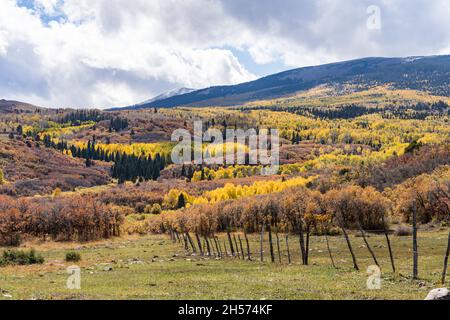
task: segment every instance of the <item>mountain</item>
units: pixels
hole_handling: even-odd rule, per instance
[[[15,112],[34,112],[39,109],[43,109],[41,108],[27,103],[16,101],[14,101],[2,99],[0,101],[0,114],[3,113],[3,114]]]
[[[395,58],[366,58],[317,66],[300,68],[264,77],[254,81],[236,85],[224,86],[217,86],[164,98],[164,97],[134,107],[137,108],[192,106],[226,106],[243,104],[251,101],[278,98],[288,96],[325,84],[337,85],[342,84],[351,84],[364,87],[387,84],[397,89],[409,89],[425,91],[437,95],[450,96],[450,55],[441,56]]]

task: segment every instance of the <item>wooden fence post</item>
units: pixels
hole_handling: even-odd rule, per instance
[[[325,236],[326,240],[327,248],[329,255],[333,268],[337,268],[336,267],[332,254],[331,249],[329,243],[328,235],[327,234],[328,230],[325,231]]]
[[[233,232],[233,238],[236,251],[236,253],[239,260],[241,258],[240,255],[239,249],[235,234]]]
[[[235,253],[232,241],[230,232],[228,231],[230,230],[227,230],[227,234],[230,248],[231,252],[231,254],[234,258],[235,254]]]
[[[269,222],[268,226],[269,242],[269,247],[270,251],[271,261],[273,263],[275,262],[274,249],[273,250],[272,235],[271,226]]]
[[[189,232],[186,232],[186,235],[189,242],[192,248],[193,252],[193,253],[197,253],[197,251],[193,241],[192,240],[191,236],[190,236]]]
[[[221,257],[221,253],[219,249],[218,243],[217,242],[216,237],[214,234],[212,237],[213,241],[214,239],[214,243],[216,250],[218,258],[219,257]]]
[[[416,203],[414,200],[413,207],[413,235],[413,279],[418,279],[418,253],[417,232],[417,208]]]
[[[243,261],[244,260],[245,260],[244,252],[242,243],[240,235],[238,233],[238,239],[240,244],[240,248]]]
[[[206,234],[204,237],[207,250],[209,258],[210,256],[211,258],[211,249],[210,244],[208,240]]]
[[[357,225],[359,229],[365,243],[367,248],[373,259],[375,264],[379,267],[380,266],[376,258],[375,254],[372,249],[367,239],[364,231],[359,222],[357,222]]]
[[[300,249],[301,253],[302,264],[304,265],[306,264],[306,260],[305,243],[304,235],[303,230],[302,223],[301,220],[298,226],[299,238]]]
[[[278,230],[276,230],[276,234],[275,232],[277,244],[277,248],[279,263],[281,263],[282,262],[281,255],[280,242],[278,234]]]
[[[448,241],[447,249],[444,261],[444,269],[442,275],[442,285],[445,285],[446,279],[447,270],[448,266],[448,262],[450,253],[450,234],[449,232]]]
[[[227,257],[231,256],[230,255],[227,248],[226,243],[226,242],[227,241],[223,240],[224,249]]]
[[[289,246],[289,236],[290,235],[286,234],[286,243],[287,253],[288,259],[288,263],[291,264],[291,256]]]
[[[359,271],[359,268],[357,262],[356,257],[353,251],[350,240],[348,234],[345,229],[346,228],[342,227],[341,228],[344,234],[345,239],[347,243],[347,245],[352,257],[354,268],[354,269]]]
[[[212,252],[213,256],[217,257],[218,255],[215,250],[214,245],[212,245],[211,241],[210,243],[210,239],[208,236],[207,240],[210,245]]]
[[[251,254],[249,242],[247,234],[244,228],[244,234],[246,242],[247,250],[247,254],[249,262],[250,261],[252,260],[251,258]]]
[[[310,238],[310,226],[311,225],[307,224],[306,231],[306,237],[305,258],[305,265],[308,265],[309,263],[309,256]]]
[[[260,261],[263,262],[264,262],[264,253],[263,244],[264,230],[265,226],[264,222],[263,222],[261,230],[260,239]]]
[[[383,213],[382,218],[382,222],[385,236],[389,252],[391,264],[394,274],[396,271],[395,262],[393,252],[390,241],[387,228],[386,227],[385,219]]]
[[[202,247],[201,240],[198,233],[196,231],[195,235],[196,235],[197,242],[199,249],[201,257],[202,256],[204,256],[204,252]]]
[[[188,243],[187,239],[186,234],[183,233],[182,235],[184,243],[184,247],[186,251],[189,251]]]

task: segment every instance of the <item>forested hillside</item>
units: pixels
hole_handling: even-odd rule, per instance
[[[450,96],[449,84],[450,74],[450,56],[435,56],[431,57],[383,58],[367,58],[318,66],[295,69],[272,75],[251,82],[230,86],[222,86],[207,88],[189,93],[155,101],[130,108],[172,107],[183,106],[228,106],[247,103],[251,101],[273,99],[294,95],[299,92],[311,89],[321,85],[351,85],[361,88],[380,85],[390,85],[396,89],[409,89],[422,91],[441,96]]]
[[[438,74],[432,90],[424,85],[420,90],[411,89],[415,81],[363,86],[353,83],[318,86],[291,96],[274,99],[258,99],[243,105],[205,107],[157,108],[107,111],[41,108],[18,102],[1,101],[0,121],[0,246],[18,247],[39,241],[39,246],[108,241],[125,241],[124,249],[134,245],[136,236],[162,239],[158,246],[182,251],[165,260],[184,264],[190,262],[232,264],[253,268],[258,260],[265,269],[276,263],[282,268],[299,264],[347,276],[351,269],[360,270],[369,265],[383,266],[397,286],[399,272],[410,273],[410,236],[417,227],[427,252],[425,268],[420,270],[426,287],[447,279],[442,267],[450,218],[450,108],[446,82]],[[245,161],[238,165],[195,163],[174,164],[171,154],[177,141],[170,141],[173,130],[182,129],[194,134],[194,121],[203,121],[203,130],[250,129],[260,132],[264,129],[277,129],[279,134],[279,168],[269,176],[264,165],[249,162],[249,146],[230,143],[233,150],[244,149]],[[377,59],[328,66],[298,71],[315,84],[330,71],[342,80],[370,68],[367,78],[381,76],[378,70],[389,67],[399,72],[413,64],[417,73],[415,79],[419,81],[422,67],[442,63],[445,57],[406,61]],[[215,156],[228,145],[204,141],[200,146],[203,153]],[[14,265],[15,253],[8,253],[0,261],[0,273],[3,265]],[[34,251],[29,253],[24,263],[45,263]],[[285,73],[286,88],[300,80],[292,74]],[[410,290],[415,282],[408,280],[401,284]],[[377,297],[397,294],[392,288]],[[387,82],[398,77],[383,74]],[[115,260],[114,269],[124,265]],[[161,249],[163,256],[174,252]],[[157,262],[159,258],[151,257],[149,263]],[[313,283],[319,278],[310,274]],[[102,250],[95,246],[94,254]]]

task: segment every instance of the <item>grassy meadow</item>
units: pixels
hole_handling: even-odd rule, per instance
[[[413,281],[410,277],[412,269],[411,237],[391,236],[398,272],[393,274],[384,236],[371,234],[368,239],[382,267],[382,286],[380,290],[368,290],[366,284],[368,277],[366,273],[367,267],[373,264],[362,238],[351,234],[351,239],[361,271],[353,271],[351,258],[343,237],[339,236],[329,237],[330,245],[337,268],[332,268],[324,237],[312,237],[310,248],[310,266],[300,265],[298,238],[290,236],[289,243],[293,263],[288,266],[284,234],[280,237],[282,263],[278,263],[278,255],[275,243],[275,263],[271,263],[266,233],[265,238],[264,263],[259,260],[259,235],[250,235],[250,246],[252,253],[252,261],[229,257],[223,259],[202,257],[185,253],[182,243],[175,243],[166,235],[132,236],[84,244],[68,243],[26,243],[25,247],[33,247],[45,257],[44,265],[20,266],[11,266],[0,268],[0,299],[252,299],[257,300],[272,299],[424,299],[428,291],[439,285],[447,239],[447,231],[438,229],[419,232],[419,249],[420,259],[419,270],[420,280]],[[81,267],[81,290],[70,290],[65,287],[68,276],[66,268],[74,263],[65,262],[64,255],[72,249],[81,254],[82,260],[75,264]],[[223,241],[227,236],[222,234],[218,237]]]
[[[328,299],[363,300],[367,299],[422,300],[430,290],[439,287],[447,248],[450,217],[450,109],[448,97],[415,90],[402,90],[384,86],[322,86],[292,96],[226,107],[187,107],[112,111],[32,108],[9,103],[1,110],[0,133],[0,299],[168,299]],[[246,161],[242,165],[220,164],[175,163],[171,157],[176,142],[171,141],[172,133],[179,128],[194,133],[194,122],[202,120],[203,130],[252,129],[277,129],[279,136],[279,171],[267,177],[261,167]],[[252,260],[233,257],[205,257],[186,251],[183,243],[173,242],[169,235],[186,233],[220,237],[222,251],[228,229],[243,238],[243,231],[249,234]],[[387,228],[394,230],[403,222],[408,233],[414,216],[419,227],[419,280],[412,280],[413,258],[411,236],[390,235],[397,269],[393,273],[385,236],[369,232]],[[368,268],[375,264],[358,231],[365,230],[382,270],[382,284],[379,290],[368,290]],[[68,267],[75,264],[81,268],[81,289],[67,289]],[[299,232],[310,238],[308,267],[301,263]],[[213,144],[206,138],[200,148],[213,157],[228,144]],[[348,231],[360,270],[354,271],[351,254],[341,233]],[[280,232],[280,256],[274,232],[274,263],[268,245],[269,230]],[[24,251],[33,248],[46,260],[42,264],[22,265],[32,261]],[[80,262],[65,262],[66,254],[74,251],[82,256]],[[289,233],[292,264],[288,262],[285,233]],[[260,256],[260,231],[264,230],[264,261]],[[331,264],[326,238],[315,234],[328,235],[335,267]],[[23,251],[17,252],[3,254],[10,246]],[[247,147],[236,143],[235,147],[248,151]]]

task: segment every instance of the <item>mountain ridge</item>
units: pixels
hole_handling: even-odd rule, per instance
[[[159,101],[165,99],[167,99],[172,97],[190,93],[197,90],[196,89],[186,88],[187,87],[183,87],[178,89],[174,89],[158,95],[150,99],[140,103],[135,106],[139,106]]]
[[[10,113],[15,111],[30,112],[36,112],[34,111],[41,109],[45,109],[43,108],[29,103],[13,100],[0,99],[0,113]]]
[[[440,55],[438,56],[417,56],[398,58],[372,57],[298,68],[263,77],[253,81],[235,85],[215,86],[143,104],[136,108],[132,106],[126,109],[156,108],[190,106],[204,107],[209,106],[224,106],[239,105],[254,101],[284,97],[325,84],[342,84],[346,83],[366,86],[380,84],[389,84],[400,89],[411,89],[424,91],[443,96],[450,96],[450,55]]]

